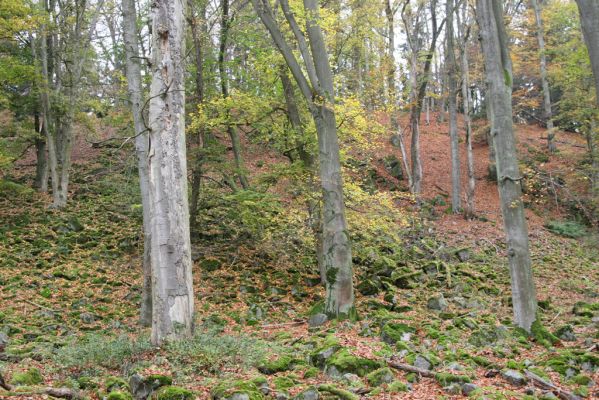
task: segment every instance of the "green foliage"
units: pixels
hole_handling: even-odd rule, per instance
[[[114,338],[95,334],[91,334],[77,340],[73,340],[68,345],[64,346],[57,350],[53,360],[66,368],[84,368],[96,366],[102,366],[108,368],[115,368],[121,366],[124,360],[144,352],[150,350],[151,346],[147,338],[132,339],[124,335]]]
[[[180,387],[174,386],[164,386],[157,390],[151,397],[152,400],[193,400],[195,397],[192,391]]]
[[[35,368],[31,368],[25,372],[19,373],[15,373],[12,378],[12,384],[17,385],[23,385],[30,386],[39,384],[43,382],[43,378],[39,369]]]
[[[116,391],[111,391],[106,398],[106,400],[133,400],[133,397],[128,392]]]
[[[247,396],[250,400],[263,400],[264,396],[259,390],[255,383],[250,381],[236,380],[229,381],[229,379],[221,382],[211,390],[211,397],[216,400],[222,400],[230,397],[236,394]]]
[[[172,355],[172,362],[176,365],[189,373],[207,371],[214,373],[220,371],[224,368],[235,366],[243,369],[247,369],[262,362],[271,352],[282,352],[280,348],[272,343],[247,335],[241,334],[237,336],[221,334],[213,330],[198,330],[192,338],[172,342],[166,346]]]
[[[378,361],[356,356],[350,353],[348,349],[341,349],[332,356],[327,362],[327,368],[335,367],[340,373],[354,373],[361,377],[381,367],[381,363]]]
[[[576,221],[550,221],[544,226],[549,230],[554,233],[558,235],[570,238],[579,238],[584,236],[587,234],[587,230],[585,226]]]

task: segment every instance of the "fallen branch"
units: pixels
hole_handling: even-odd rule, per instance
[[[568,391],[561,389],[553,384],[553,383],[542,378],[530,371],[526,370],[525,373],[526,377],[530,379],[534,385],[540,388],[545,390],[549,390],[553,392],[562,400],[580,400],[582,398]]]
[[[435,373],[431,371],[412,366],[412,365],[395,362],[389,361],[388,364],[391,367],[400,370],[417,374],[424,377],[433,378],[435,377]]]
[[[263,330],[264,329],[270,329],[286,327],[293,326],[297,326],[305,324],[306,323],[305,319],[300,321],[295,321],[287,323],[274,324],[268,325],[262,325]]]
[[[12,385],[10,385],[7,383],[5,381],[1,373],[0,376],[0,387],[8,391],[11,391],[12,389]]]
[[[45,310],[50,311],[54,313],[58,313],[58,311],[53,309],[28,300],[26,299],[22,299],[22,301],[26,303]]]

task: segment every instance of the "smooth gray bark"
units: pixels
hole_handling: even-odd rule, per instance
[[[597,138],[599,134],[597,130],[599,126],[599,0],[576,0],[580,13],[581,27],[586,45],[588,49],[591,65],[594,77],[596,95],[595,99],[597,111],[591,121],[587,137],[588,148],[593,168],[593,172],[591,180],[594,191],[597,189],[599,178],[599,163],[597,151]]]
[[[150,148],[148,153],[151,214],[151,256],[153,297],[151,342],[157,346],[166,340],[192,336],[194,324],[193,320],[194,304],[190,243],[185,132],[185,94],[184,90],[185,62],[185,2],[181,0],[155,0],[152,4],[152,78],[149,107]]]
[[[227,49],[229,32],[231,21],[229,13],[229,0],[221,0],[221,24],[220,41],[218,63],[220,77],[221,91],[222,95],[225,99],[229,97],[228,77],[225,65],[225,60]],[[227,125],[227,131],[231,140],[232,149],[235,162],[237,176],[243,189],[249,189],[250,185],[246,173],[242,154],[240,138],[236,126],[229,123]]]
[[[137,16],[135,0],[122,0],[122,6],[123,16],[122,21],[126,63],[126,74],[130,104],[134,125],[135,145],[138,164],[138,170],[143,213],[143,225],[144,247],[142,263],[142,271],[143,277],[140,322],[143,326],[150,326],[152,321],[152,284],[151,279],[152,273],[150,256],[151,252],[151,242],[150,211],[148,153],[149,141],[148,132],[144,125],[143,116],[143,89],[141,81],[141,67],[140,62],[137,29]]]
[[[55,152],[56,165],[50,164],[50,169],[55,168],[57,173],[51,171],[51,175],[58,180],[57,185],[53,185],[53,207],[61,208],[66,206],[69,186],[75,115],[79,98],[81,81],[84,63],[87,59],[87,52],[91,44],[92,39],[104,0],[98,0],[96,7],[91,13],[89,23],[86,27],[86,16],[89,10],[87,1],[78,0],[73,3],[73,16],[74,22],[69,21],[65,14],[64,28],[70,29],[69,24],[74,24],[69,34],[62,35],[62,40],[66,40],[65,45],[69,47],[68,55],[55,60],[57,64],[55,68],[56,79],[55,90],[66,97],[66,109],[62,118],[57,117],[55,122],[54,145],[48,144],[48,152]],[[60,63],[65,62],[66,76],[62,75]],[[62,83],[66,78],[66,84]]]
[[[471,119],[472,107],[471,94],[469,88],[470,84],[468,52],[467,51],[470,29],[470,20],[467,2],[464,2],[462,6],[463,17],[463,21],[460,20],[460,12],[457,13],[457,24],[459,28],[458,32],[460,39],[461,86],[464,126],[466,137],[467,165],[468,182],[466,194],[466,205],[464,212],[466,219],[474,218],[475,212],[474,198],[476,181],[475,183],[474,159],[472,145],[472,132]]]
[[[188,20],[191,30],[193,46],[194,46],[195,76],[196,85],[195,90],[197,104],[203,104],[205,96],[204,59],[204,46],[205,40],[202,40],[207,36],[205,19],[206,17],[206,4],[202,1],[197,17],[193,10],[193,0],[188,0]],[[192,169],[192,180],[190,204],[190,228],[191,232],[195,232],[200,195],[204,160],[199,154]],[[196,145],[200,148],[206,146],[206,136],[204,128],[200,127],[198,134],[195,139]]]
[[[552,152],[556,151],[555,137],[551,101],[551,97],[547,75],[547,61],[545,51],[544,28],[541,13],[541,7],[538,0],[530,0],[534,12],[537,31],[536,33],[539,50],[540,71],[541,83],[543,95],[543,107],[547,130],[547,141],[548,150]]]
[[[50,97],[50,80],[48,68],[49,59],[48,50],[48,45],[46,29],[46,25],[42,25],[41,30],[40,50],[42,85],[41,83],[40,92],[41,116],[40,114],[42,130],[46,140],[48,156],[48,167],[53,197],[58,191],[57,155],[54,135],[49,125],[51,118],[50,114],[51,110]]]
[[[505,31],[502,9],[500,0],[477,0],[477,16],[485,63],[485,72],[492,113],[492,121],[491,134],[495,148],[500,200],[507,240],[509,265],[510,269],[514,318],[516,325],[530,332],[532,323],[536,320],[536,294],[531,265],[527,227],[521,195],[521,178],[518,163],[512,118],[512,66],[509,54],[507,35]]]
[[[447,53],[446,57],[448,96],[447,94],[449,118],[450,154],[452,167],[451,172],[452,192],[452,213],[459,213],[461,210],[461,170],[459,152],[459,141],[457,121],[457,93],[458,89],[457,80],[457,66],[455,54],[455,43],[453,22],[454,10],[454,0],[447,0],[446,5],[446,21]]]
[[[275,19],[270,3],[266,0],[252,0],[253,6],[285,60],[304,97],[308,104],[317,130],[319,154],[319,168],[323,200],[322,226],[323,260],[326,272],[326,290],[325,313],[334,318],[342,318],[353,317],[355,313],[353,283],[353,274],[350,239],[346,221],[337,129],[335,117],[333,80],[322,31],[319,25],[319,8],[316,0],[303,0],[304,8],[306,12],[306,29],[308,41],[297,25],[289,20],[295,21],[289,10],[287,0],[281,0],[281,6],[299,47],[300,53],[305,65],[308,77],[304,73],[293,52],[282,33]],[[309,49],[306,44],[309,40]]]
[[[596,96],[596,104],[599,109],[599,1],[595,0],[576,0],[580,14],[581,27],[585,41],[589,54],[594,77]]]

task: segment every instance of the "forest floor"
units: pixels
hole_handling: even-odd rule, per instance
[[[15,386],[11,392],[0,390],[0,398],[46,399],[45,386],[68,387],[92,399],[126,400],[132,396],[168,400],[192,398],[241,400],[278,399],[461,399],[552,399],[550,390],[537,388],[527,375],[531,372],[556,385],[555,395],[565,398],[564,390],[586,398],[599,398],[599,250],[597,235],[572,220],[570,210],[582,196],[583,179],[574,172],[584,158],[584,141],[574,133],[559,133],[558,154],[546,154],[542,128],[517,125],[520,156],[527,179],[526,201],[540,320],[552,335],[528,337],[511,325],[509,274],[496,184],[486,178],[488,149],[482,138],[475,136],[476,208],[478,218],[470,222],[448,210],[450,163],[446,125],[433,122],[422,133],[425,205],[418,211],[404,194],[394,198],[404,217],[393,243],[385,245],[363,232],[378,228],[355,225],[355,261],[359,322],[318,322],[318,305],[323,295],[311,257],[302,257],[301,235],[293,226],[281,237],[279,227],[298,222],[281,210],[266,215],[284,219],[274,234],[267,222],[260,220],[252,232],[226,210],[237,198],[203,204],[202,233],[194,235],[194,278],[196,294],[197,325],[195,337],[154,349],[149,343],[149,329],[139,327],[141,220],[135,164],[130,149],[94,148],[82,138],[76,146],[70,205],[62,211],[47,209],[50,199],[28,188],[34,172],[31,158],[22,162],[0,185],[0,374]],[[382,158],[400,152],[383,138],[365,154],[349,151],[346,157],[367,163],[367,169],[376,170],[375,190],[400,192],[405,183],[390,176]],[[282,158],[264,152],[263,146],[248,144],[246,158],[253,182]],[[548,191],[546,176],[559,176],[563,189]],[[430,372],[424,375],[396,369],[392,364],[411,365]],[[281,201],[288,209],[294,197],[289,195]],[[246,205],[266,199],[243,198]],[[283,243],[297,253],[281,252]],[[273,186],[270,191],[283,193],[281,187]]]

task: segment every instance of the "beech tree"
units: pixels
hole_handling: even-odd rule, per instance
[[[149,186],[148,153],[149,144],[148,131],[144,126],[143,105],[143,92],[137,30],[137,16],[135,0],[122,0],[122,8],[123,14],[122,18],[125,53],[126,75],[133,122],[138,169],[143,212],[143,220],[144,248],[142,261],[143,283],[140,321],[142,325],[147,326],[151,325],[152,318],[151,269],[151,224]]]
[[[355,311],[354,304],[353,273],[350,240],[346,221],[337,127],[334,108],[334,94],[333,79],[323,33],[320,24],[320,13],[317,0],[303,0],[307,38],[301,29],[287,0],[279,1],[282,11],[295,40],[303,61],[304,72],[290,45],[283,34],[268,0],[252,0],[253,6],[286,62],[300,90],[308,105],[317,130],[319,157],[319,168],[323,202],[322,225],[322,259],[326,291],[325,312],[329,317],[340,318],[353,317]]]
[[[576,0],[580,14],[581,27],[585,41],[588,50],[594,77],[596,94],[596,103],[599,109],[599,2],[596,0]]]
[[[194,298],[193,293],[191,250],[190,240],[185,135],[185,94],[184,90],[185,24],[185,3],[180,0],[157,0],[152,3],[152,79],[149,106],[149,132],[150,144],[148,152],[149,172],[149,200],[151,207],[151,259],[153,296],[152,301],[152,343],[158,345],[167,339],[191,336],[193,329]]]
[[[491,135],[495,151],[498,186],[505,231],[507,239],[514,318],[517,325],[529,332],[536,319],[536,293],[533,279],[527,227],[522,200],[521,177],[518,164],[512,118],[512,66],[508,46],[508,39],[504,24],[501,0],[477,0],[476,11],[485,63],[485,70],[491,119]]]
[[[541,14],[541,9],[540,0],[531,0],[531,4],[535,17],[536,26],[537,30],[536,35],[539,48],[539,54],[541,82],[543,97],[543,104],[544,114],[547,130],[547,143],[549,151],[554,152],[556,148],[554,137],[555,137],[552,112],[551,97],[547,75],[547,60],[545,48],[545,44],[543,22]]]
[[[454,7],[455,3],[454,0],[447,0],[446,5],[446,18],[447,22],[446,35],[447,40],[446,55],[447,75],[448,97],[449,121],[450,150],[451,156],[452,208],[453,213],[458,213],[461,209],[461,178],[460,180],[461,171],[459,153],[459,142],[457,120],[457,64],[455,54],[454,21],[453,17],[455,12]]]

